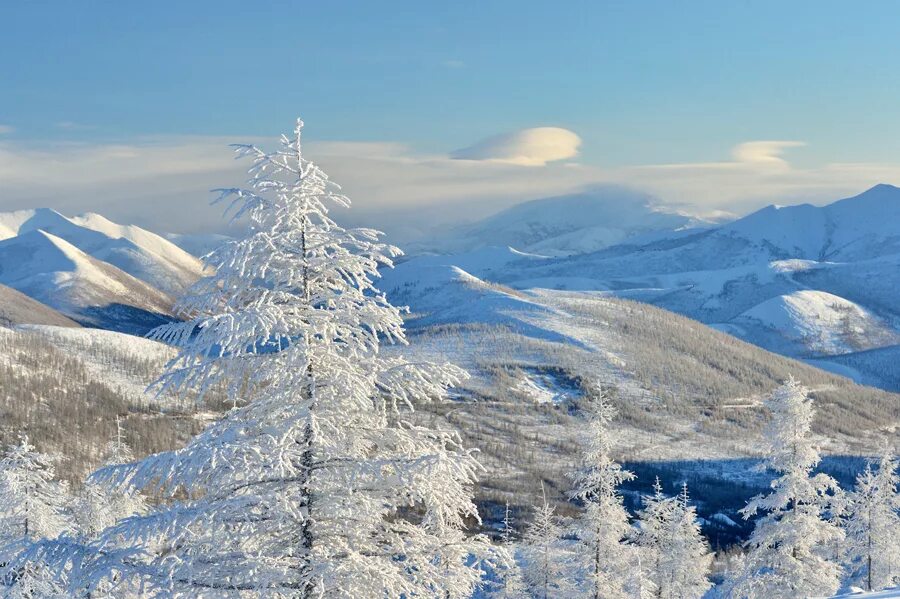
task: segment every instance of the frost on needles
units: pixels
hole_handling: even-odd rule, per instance
[[[235,146],[239,156],[253,159],[248,189],[216,189],[234,219],[249,222],[248,235],[221,248],[206,258],[215,273],[197,282],[176,306],[184,321],[157,328],[151,336],[179,348],[157,387],[185,393],[224,387],[235,407],[180,450],[160,453],[134,463],[101,469],[92,478],[125,489],[139,489],[163,499],[156,510],[113,525],[96,541],[66,554],[67,568],[82,574],[72,585],[84,590],[108,581],[128,581],[162,597],[321,597],[354,599],[396,597],[468,598],[481,580],[480,561],[493,551],[486,537],[466,533],[466,523],[479,521],[471,493],[480,465],[454,432],[425,428],[408,421],[415,403],[436,400],[467,375],[454,366],[409,361],[379,351],[381,343],[405,343],[401,313],[371,283],[400,251],[380,242],[376,230],[342,228],[328,215],[331,207],[349,207],[349,200],[301,150],[302,120],[291,137],[282,136],[281,148],[271,153],[249,145]]]

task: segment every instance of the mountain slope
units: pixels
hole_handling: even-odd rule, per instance
[[[57,311],[8,286],[0,284],[0,326],[5,327],[28,323],[64,327],[79,327],[79,324]]]
[[[169,296],[113,266],[88,255],[70,243],[41,229],[0,241],[0,282],[52,307],[81,324],[117,330],[142,332],[168,318],[172,302]]]
[[[7,239],[39,230],[45,231],[67,241],[89,255],[106,262],[143,281],[167,293],[178,294],[202,275],[202,267],[199,260],[164,238],[138,227],[118,225],[97,214],[87,214],[73,218],[68,218],[50,209],[36,209],[4,213],[0,213],[0,239]]]

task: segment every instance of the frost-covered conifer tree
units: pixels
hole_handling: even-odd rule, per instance
[[[655,586],[651,579],[646,575],[646,569],[639,551],[633,551],[631,554],[631,568],[625,573],[625,577],[622,588],[624,595],[630,599],[652,599],[657,596]],[[594,590],[587,596],[594,597]]]
[[[584,503],[584,512],[576,526],[579,541],[582,546],[580,553],[585,562],[590,589],[588,595],[594,599],[618,599],[629,595],[625,585],[634,560],[634,548],[625,543],[630,530],[629,517],[618,489],[623,482],[634,479],[634,475],[612,459],[611,452],[614,436],[611,425],[616,413],[614,408],[608,401],[602,389],[591,386],[587,391],[586,401],[590,419],[582,460],[582,466],[573,476],[574,487],[569,496]]]
[[[497,589],[491,596],[500,599],[520,599],[527,596],[527,588],[524,581],[521,570],[515,558],[515,549],[513,539],[513,533],[512,520],[509,503],[507,502],[505,508],[503,523],[500,539],[503,547],[507,552],[509,556],[508,564],[500,570],[498,576]]]
[[[143,497],[132,489],[126,488],[114,488],[106,482],[93,480],[89,478],[82,486],[74,497],[71,508],[74,533],[84,540],[95,539],[102,532],[113,526],[117,522],[127,517],[147,512],[147,505]],[[121,421],[117,419],[117,429],[115,438],[108,443],[104,453],[104,466],[112,466],[132,462],[134,458],[132,451],[125,441]]]
[[[686,483],[677,497],[667,497],[663,495],[661,486],[657,478],[653,495],[645,498],[645,507],[639,514],[641,527],[636,535],[636,543],[644,549],[646,571],[655,588],[654,596],[665,599],[689,599],[702,597],[712,585],[707,577],[713,556],[706,541],[701,534],[694,507],[690,505]]]
[[[851,581],[869,590],[879,590],[900,584],[900,495],[897,490],[900,479],[897,472],[897,462],[888,451],[884,453],[875,472],[869,463],[863,472],[857,477],[855,490],[849,494],[846,526],[848,558]]]
[[[700,598],[713,586],[707,577],[714,557],[707,541],[703,536],[697,518],[696,508],[691,505],[686,482],[676,500],[676,508],[673,523],[675,527],[670,554],[671,572],[667,584],[670,590],[667,594],[661,594],[664,598],[679,599]]]
[[[69,500],[67,485],[55,479],[54,459],[50,456],[39,452],[29,442],[27,436],[23,436],[19,444],[11,446],[0,461],[0,545],[12,550],[41,538],[54,537],[64,530],[67,525],[67,511]]]
[[[562,596],[571,590],[571,553],[562,543],[563,528],[554,508],[549,502],[542,485],[542,503],[535,508],[534,515],[523,535],[521,545],[524,561],[523,576],[530,595],[536,599],[549,599]]]
[[[642,560],[643,567],[661,593],[666,587],[660,580],[668,575],[669,563],[664,563],[668,557],[667,551],[674,531],[674,523],[676,507],[674,498],[665,496],[658,476],[653,486],[654,494],[643,497],[643,509],[637,512],[638,522],[638,527],[633,536],[636,545],[641,548],[644,556]]]
[[[833,494],[839,491],[836,481],[824,474],[812,474],[812,470],[820,462],[820,455],[811,438],[811,426],[814,415],[814,408],[807,389],[791,378],[765,401],[772,417],[765,430],[766,467],[779,475],[771,484],[772,492],[752,499],[742,511],[745,519],[763,511],[747,544],[748,551],[741,570],[733,573],[728,588],[730,597],[775,599],[814,596],[830,596],[839,588],[840,568],[828,555],[828,549],[843,538],[842,530],[828,517]]]
[[[468,597],[482,577],[477,562],[490,545],[483,537],[466,535],[466,521],[479,518],[470,494],[479,465],[454,432],[429,429],[409,422],[408,414],[416,402],[439,398],[465,374],[454,367],[408,361],[381,351],[383,342],[405,342],[401,314],[372,284],[379,267],[388,266],[399,251],[378,241],[378,233],[368,229],[346,230],[334,222],[329,210],[350,204],[318,166],[306,159],[301,150],[301,121],[291,137],[283,136],[281,149],[271,153],[252,146],[238,146],[238,155],[253,157],[250,189],[220,189],[220,201],[230,201],[235,218],[250,221],[249,234],[215,251],[207,260],[216,273],[197,282],[177,306],[185,321],[161,327],[153,336],[180,349],[159,384],[162,390],[188,391],[223,386],[237,406],[180,450],[154,455],[137,463],[105,468],[93,480],[152,492],[170,499],[149,515],[130,518],[106,531],[100,539],[120,539],[131,546],[118,561],[88,553],[91,575],[137,579],[160,595],[186,597],[282,597],[301,598]]]
[[[29,442],[25,435],[19,444],[11,446],[0,461],[0,587],[4,597],[17,598],[47,598],[64,597],[64,588],[42,562],[19,564],[19,557],[35,543],[43,539],[57,536],[68,526],[67,511],[69,500],[67,485],[54,479],[55,473],[53,457],[38,452]]]

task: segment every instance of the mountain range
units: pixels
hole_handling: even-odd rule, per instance
[[[559,256],[503,250],[415,256],[402,269],[427,271],[437,264],[455,265],[475,277],[520,290],[539,288],[608,294],[653,304],[695,319],[777,353],[801,358],[864,382],[898,388],[877,372],[885,370],[882,355],[900,342],[900,223],[900,188],[881,184],[859,195],[821,207],[806,204],[786,207],[769,206],[735,221],[721,225],[653,231],[593,252]],[[556,214],[561,210],[558,199],[530,205],[529,214]],[[412,273],[404,275],[409,280],[427,276]],[[882,347],[880,354],[867,352]]]
[[[202,265],[198,259],[164,238],[139,227],[118,225],[97,214],[90,214],[69,218],[49,209],[38,209],[0,213],[0,284],[16,289],[81,324],[131,332],[142,332],[170,317],[173,299],[202,274]]]

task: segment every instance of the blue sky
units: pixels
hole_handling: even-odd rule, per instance
[[[721,210],[781,198],[833,197],[892,171],[900,161],[900,3],[805,1],[454,2],[69,2],[9,2],[0,23],[0,141],[8,152],[61,150],[74,141],[78,149],[145,146],[148,139],[208,140],[246,136],[269,138],[286,129],[299,112],[308,123],[310,139],[337,143],[400,144],[405,156],[445,156],[493,135],[544,126],[566,128],[582,139],[569,161],[595,170],[597,182],[629,183],[628,178],[610,173],[654,165],[708,165],[731,161],[737,145],[755,141],[803,142],[778,146],[776,153],[807,174],[803,182],[757,188],[743,181],[744,195],[724,194],[720,202],[703,200],[703,208]],[[867,175],[842,180],[830,171],[828,184],[810,185],[812,171],[848,163],[865,166]],[[659,184],[648,190],[684,203],[690,191]]]

